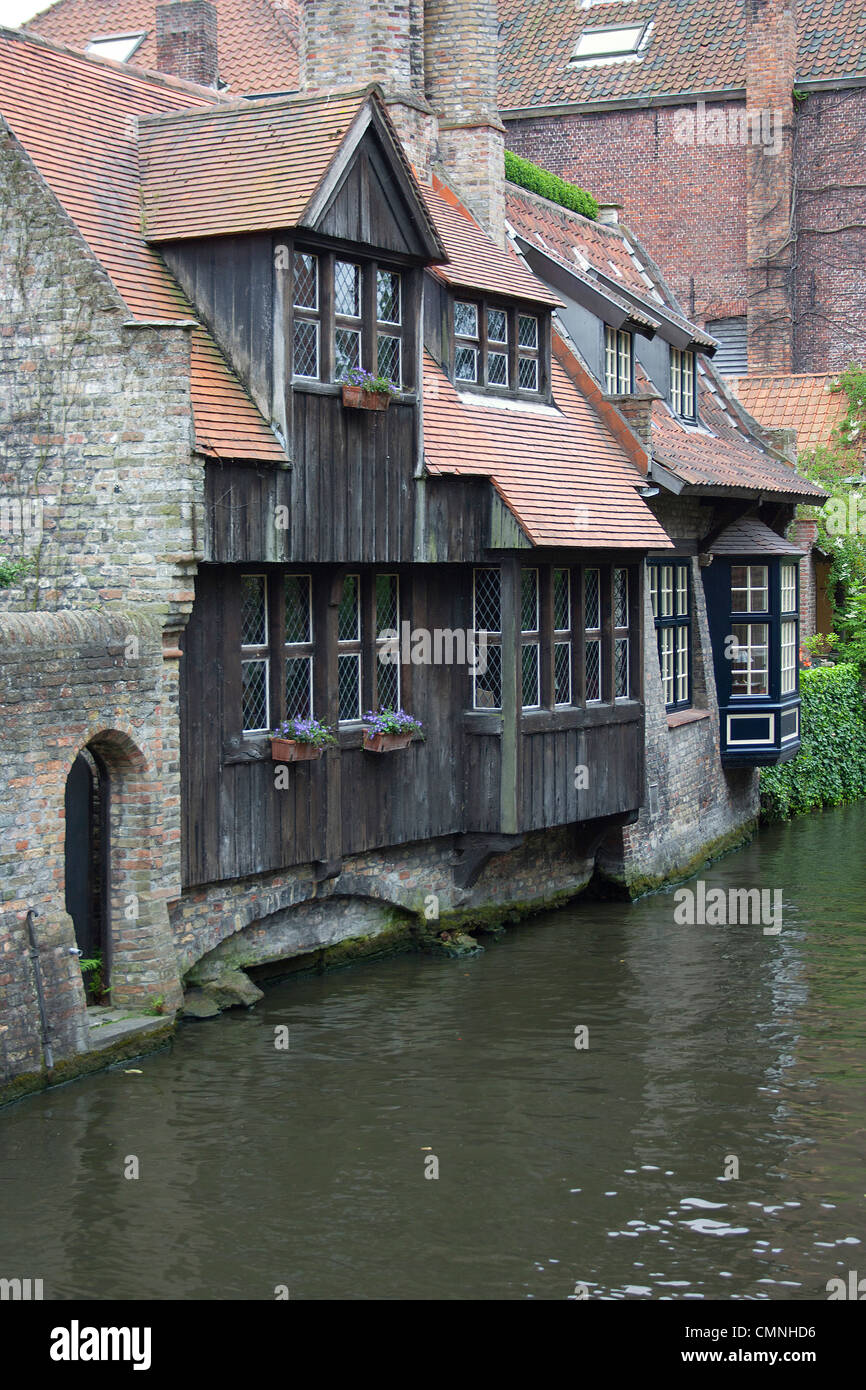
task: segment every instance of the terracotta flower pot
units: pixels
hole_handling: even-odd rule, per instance
[[[345,406],[366,410],[383,411],[388,409],[391,398],[389,392],[378,392],[370,391],[361,386],[344,383],[342,387],[342,399]]]
[[[412,732],[400,733],[372,733],[365,730],[363,748],[367,751],[375,753],[382,753],[408,747],[413,738]]]
[[[284,762],[309,761],[320,759],[323,751],[322,747],[309,743],[296,740],[280,738],[271,738],[272,757],[273,761]]]

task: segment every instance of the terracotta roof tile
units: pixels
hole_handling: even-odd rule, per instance
[[[607,102],[689,93],[705,93],[744,88],[747,35],[744,0],[613,0],[602,5],[584,5],[568,0],[498,0],[501,29],[499,101],[503,113],[536,105]],[[861,0],[796,0],[799,41],[798,82],[866,73],[866,15]],[[569,64],[577,41],[584,28],[652,23],[649,39],[638,56],[609,61]]]
[[[790,428],[796,430],[798,448],[802,450],[829,443],[832,432],[846,414],[847,402],[844,393],[831,391],[831,387],[837,378],[832,374],[813,373],[807,374],[765,376],[750,375],[728,380],[728,384],[748,412],[766,428]]]
[[[553,292],[530,272],[512,250],[499,247],[480,227],[454,193],[439,178],[434,178],[432,185],[421,185],[421,191],[449,259],[448,263],[435,267],[435,273],[444,281],[455,286],[484,290],[553,306],[561,302]]]
[[[140,229],[140,192],[134,118],[158,112],[206,108],[217,99],[216,94],[101,59],[91,59],[21,34],[0,30],[0,112],[31,160],[89,245],[134,317],[141,319],[195,318],[190,305],[158,254],[143,241]],[[193,332],[192,391],[197,445],[208,453],[277,460],[285,457],[274,435],[240,384],[207,331],[200,327]]]
[[[498,0],[501,29],[499,102],[503,113],[532,105],[644,99],[665,94],[708,92],[743,88],[747,37],[742,0],[605,0],[605,4],[582,6],[575,0]],[[295,91],[298,86],[299,0],[216,0],[220,75],[235,95]],[[800,82],[866,73],[866,16],[860,0],[797,0]],[[147,36],[130,61],[143,67],[155,67],[155,0],[61,0],[28,23],[28,28],[58,42],[82,48],[95,36],[146,30]],[[576,41],[585,27],[652,22],[653,28],[640,59],[568,66]]]
[[[690,488],[711,491],[735,488],[799,496],[824,496],[819,489],[795,472],[790,466],[765,452],[740,418],[722,380],[710,365],[701,360],[698,383],[701,430],[685,426],[661,400],[653,405],[651,419],[653,456]],[[683,328],[693,328],[680,314],[650,260],[633,237],[618,226],[598,224],[507,183],[506,188],[506,215],[511,226],[529,243],[580,269],[579,253],[585,263],[610,275],[615,267],[623,290],[641,299],[651,317],[655,308]],[[639,391],[650,391],[650,380],[638,363],[635,377]]]
[[[478,397],[460,394],[428,354],[424,358],[424,447],[429,473],[488,477],[533,544],[592,549],[670,549],[669,539],[636,490],[644,480],[625,452],[554,358],[552,369],[554,408],[517,403],[483,402]]]
[[[252,103],[248,101],[141,120],[139,132],[145,234],[154,241],[210,235],[224,235],[296,225],[368,97],[363,91],[318,98],[291,98]]]
[[[267,0],[211,0],[217,8],[218,73],[232,94],[292,92],[298,89],[298,44],[299,0],[282,0],[276,5]],[[82,49],[96,36],[146,31],[146,38],[130,60],[135,67],[156,68],[155,12],[157,0],[61,0],[28,22],[27,29],[55,42]]]

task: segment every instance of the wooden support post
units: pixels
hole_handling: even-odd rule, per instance
[[[522,696],[520,631],[521,625],[521,579],[519,558],[510,556],[503,559],[501,567],[501,601],[502,721],[500,778],[500,833],[517,834],[519,829],[521,797],[520,782],[520,723]]]

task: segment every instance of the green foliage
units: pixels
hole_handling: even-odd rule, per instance
[[[593,220],[598,216],[598,203],[592,195],[525,159],[506,150],[505,155],[505,178],[513,183]]]
[[[830,592],[834,602],[834,648],[843,661],[854,661],[866,673],[866,468],[864,464],[864,442],[866,438],[866,369],[853,363],[839,377],[832,389],[846,394],[848,405],[846,415],[834,429],[829,444],[806,451],[800,456],[800,465],[804,473],[829,493],[829,500],[823,508],[800,508],[801,514],[814,517],[818,523],[818,544],[831,557]]]
[[[0,589],[8,588],[15,583],[21,577],[32,569],[33,563],[30,558],[13,559],[4,555],[0,554]]]
[[[79,958],[79,965],[84,983],[88,1003],[100,1003],[105,993],[105,988],[103,972],[103,959],[101,951],[97,951],[92,958]]]
[[[853,662],[801,672],[802,750],[789,762],[761,770],[761,814],[765,820],[786,819],[821,807],[838,805],[866,796],[866,710],[859,669]]]

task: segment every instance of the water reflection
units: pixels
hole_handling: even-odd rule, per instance
[[[403,957],[272,988],[257,1009],[182,1029],[171,1050],[140,1062],[141,1076],[120,1069],[26,1101],[0,1115],[4,1208],[0,1238],[0,1267],[5,1274],[44,1278],[46,1298],[273,1298],[275,1285],[288,1284],[292,1298],[569,1298],[579,1283],[601,1298],[823,1299],[827,1280],[863,1260],[864,974],[864,805],[764,832],[753,845],[701,874],[712,886],[782,888],[784,925],[778,937],[754,927],[675,926],[673,894],[656,895],[634,905],[579,903],[511,931],[476,961]],[[289,1026],[289,1051],[274,1048],[274,1029]],[[122,1176],[129,1155],[139,1158],[139,1180]],[[438,1159],[439,1179],[423,1176],[429,1153]],[[588,1028],[588,1048],[575,1047],[577,1027]]]

